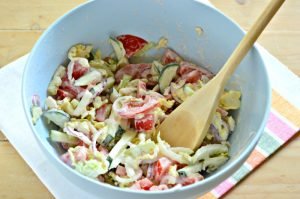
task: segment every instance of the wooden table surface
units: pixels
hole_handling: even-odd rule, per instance
[[[57,18],[72,8],[85,1],[83,0],[9,0],[0,0],[0,68],[8,63],[29,52],[35,42],[44,30]],[[232,191],[224,198],[300,198],[300,136],[298,135],[274,156],[243,181]],[[287,0],[285,4],[259,40],[262,45],[300,77],[300,0]],[[36,176],[3,135],[0,132],[0,199],[9,198],[9,199],[22,198],[54,198]],[[247,30],[254,21],[258,14],[270,0],[248,0],[247,4],[242,6],[237,4],[234,0],[211,0],[212,3],[222,11],[232,18]]]

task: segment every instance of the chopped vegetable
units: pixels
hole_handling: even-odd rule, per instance
[[[93,46],[91,45],[77,44],[73,46],[69,49],[68,56],[68,57],[71,61],[74,58],[79,57],[86,58],[90,58],[90,54],[93,48]]]
[[[226,110],[232,110],[240,108],[240,101],[241,93],[238,91],[228,91],[223,94],[220,99],[220,106]]]
[[[177,65],[179,64],[169,64],[164,67],[160,74],[159,80],[159,84],[160,90],[163,94],[167,86],[169,86],[172,80],[176,77],[176,73],[179,66]]]
[[[53,130],[51,130],[50,135],[50,137],[51,141],[56,142],[66,143],[69,144],[74,145],[79,143],[79,139],[77,137],[71,136],[65,133],[59,131]]]
[[[188,98],[204,86],[213,78],[214,74],[194,63],[189,62],[167,46],[168,40],[162,37],[158,42],[149,42],[142,38],[132,35],[126,34],[115,37],[110,37],[109,41],[113,49],[112,53],[105,55],[98,49],[93,49],[93,45],[79,44],[72,46],[68,52],[68,60],[67,67],[59,66],[48,86],[48,95],[45,101],[45,111],[41,108],[38,96],[33,96],[31,111],[33,123],[36,123],[41,114],[49,121],[57,126],[50,125],[50,140],[59,144],[65,152],[61,157],[62,161],[80,173],[95,180],[115,186],[137,190],[154,191],[181,188],[205,179],[202,173],[210,173],[222,166],[229,158],[229,150],[230,144],[228,140],[236,125],[232,112],[241,106],[241,92],[227,89],[222,95],[209,129],[201,146],[195,150],[183,147],[173,147],[160,138],[159,126],[169,114]],[[162,48],[166,49],[160,60],[155,57],[145,60],[145,54]]]
[[[59,87],[62,83],[62,77],[64,77],[66,73],[66,68],[63,66],[59,66],[56,71],[53,77],[53,78],[49,84],[47,91],[48,91],[49,95],[53,96],[56,95]]]
[[[32,116],[32,121],[35,126],[36,123],[43,113],[42,109],[40,108],[42,107],[36,106],[32,106],[31,110]]]
[[[101,81],[102,79],[102,74],[96,70],[94,70],[82,76],[78,79],[75,81],[74,85],[77,86],[84,86],[92,84],[92,83],[95,84]]]
[[[136,36],[127,34],[128,35],[121,35],[117,37],[117,41],[118,39],[123,45],[126,52],[126,55],[128,58],[132,56],[143,48],[148,42],[141,38]]]
[[[47,111],[43,113],[43,115],[52,122],[61,128],[64,128],[64,124],[70,120],[70,116],[68,114],[61,110],[55,109],[51,109]]]
[[[122,43],[123,42],[118,41],[118,40],[111,37],[110,40],[109,40],[113,48],[115,53],[118,60],[118,64],[123,64],[128,62],[126,56],[125,58],[126,52]]]

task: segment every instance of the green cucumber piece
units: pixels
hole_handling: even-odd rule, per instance
[[[108,134],[104,140],[102,141],[101,145],[104,145],[102,146],[107,147],[112,140],[114,139],[112,135]]]
[[[151,69],[151,73],[153,76],[157,76],[160,75],[161,72],[164,67],[161,63],[157,61],[153,61]]]
[[[177,70],[179,66],[178,64],[172,63],[167,65],[163,68],[163,69],[160,74],[159,80],[159,84],[160,90],[163,94],[166,87],[167,88],[175,77],[176,75]]]
[[[107,159],[107,161],[109,162],[110,166],[113,160],[112,158],[108,156]]]
[[[45,117],[52,122],[61,128],[64,128],[64,124],[70,120],[70,115],[65,112],[61,110],[55,109],[51,109],[49,110],[45,112],[44,112],[43,116]]]
[[[68,135],[65,133],[59,131],[53,130],[51,130],[50,133],[50,137],[51,141],[56,142],[65,143],[74,145],[79,143],[79,139],[73,136]]]
[[[115,134],[115,143],[117,143],[121,138],[125,131],[126,130],[122,129],[123,128],[119,125],[117,132]]]

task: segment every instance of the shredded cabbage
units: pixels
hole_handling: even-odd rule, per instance
[[[142,162],[152,161],[156,159],[158,155],[159,149],[157,145],[151,140],[146,140],[148,141],[142,142],[140,143],[123,151],[122,155],[123,157],[121,162],[125,164],[126,165],[130,165],[133,169],[137,169]]]
[[[73,46],[69,49],[68,56],[68,58],[71,60],[77,57],[88,58],[90,57],[90,54],[93,48],[93,46],[91,45],[77,44]]]
[[[228,156],[226,155],[219,155],[221,156],[211,158],[204,160],[203,165],[203,169],[205,169],[208,171],[206,172],[211,172],[215,170],[225,163],[228,159]]]
[[[188,154],[184,155],[182,154],[178,154],[172,151],[170,145],[165,142],[166,141],[161,140],[160,135],[160,133],[159,132],[157,136],[158,146],[161,154],[171,159],[172,160],[176,161],[182,164],[189,164],[191,160],[191,158]]]
[[[226,92],[221,96],[220,101],[220,106],[226,110],[232,110],[240,108],[240,103],[241,92],[237,91],[233,91],[231,90],[227,92]]]
[[[91,159],[83,162],[79,162],[74,165],[75,169],[79,172],[86,176],[93,178],[95,178],[102,174],[106,173],[108,170],[108,165],[109,165],[108,161],[104,158],[99,159],[100,155],[97,155],[97,159]],[[102,153],[97,153],[100,154]]]
[[[191,159],[193,164],[194,164],[199,161],[208,159],[213,156],[216,156],[220,154],[227,154],[228,152],[228,147],[226,145],[220,144],[212,144],[204,146],[203,146],[199,148]]]
[[[113,175],[114,180],[115,180],[123,186],[125,187],[130,185],[131,183],[136,181],[142,177],[142,171],[143,170],[139,169],[138,170],[133,172],[134,175],[130,176],[132,177],[121,177],[117,175]]]
[[[73,114],[70,115],[79,116],[82,114],[86,111],[86,106],[91,102],[93,95],[87,90],[86,90],[81,100],[75,110],[74,110]]]
[[[222,118],[220,113],[218,112],[216,112],[213,118],[213,119],[212,123],[217,130],[219,134],[223,141],[227,140],[227,139],[229,135],[229,129],[227,124]]]
[[[126,148],[129,142],[130,141],[135,137],[137,133],[133,131],[126,131],[122,136],[121,138],[112,149],[109,154],[109,158],[110,156],[114,161],[114,157],[115,158],[119,155],[122,150]],[[114,168],[119,164],[111,164],[109,169]]]

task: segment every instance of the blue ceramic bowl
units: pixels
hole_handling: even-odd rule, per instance
[[[90,179],[78,173],[64,164],[59,158],[61,152],[56,145],[49,141],[49,132],[47,126],[40,120],[36,126],[32,125],[30,112],[31,98],[33,94],[38,94],[43,102],[45,100],[47,87],[57,66],[66,60],[66,53],[71,46],[76,43],[90,43],[101,48],[104,54],[108,54],[112,50],[107,41],[110,35],[131,34],[138,35],[151,41],[156,41],[163,36],[169,39],[169,46],[177,51],[185,58],[207,67],[215,73],[220,69],[244,34],[240,27],[218,11],[195,0],[183,1],[163,0],[131,0],[125,1],[109,0],[100,0],[96,1],[90,1],[74,9],[59,19],[46,30],[33,48],[25,69],[23,80],[23,101],[27,117],[35,137],[51,163],[57,167],[70,181],[82,189],[103,198],[126,198],[130,199],[141,198],[194,198],[208,191],[234,173],[243,163],[254,148],[263,131],[270,106],[270,87],[265,67],[260,54],[255,47],[251,50],[236,71],[234,76],[229,83],[227,87],[242,90],[242,104],[239,112],[235,115],[237,119],[237,127],[235,131],[230,137],[231,146],[230,155],[230,160],[218,170],[204,180],[195,184],[175,190],[170,190],[154,192],[140,192],[118,188]],[[203,32],[200,36],[195,30],[196,27],[201,27]]]

